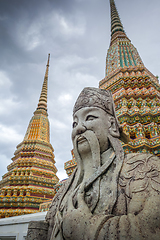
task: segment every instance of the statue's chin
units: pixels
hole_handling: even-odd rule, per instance
[[[90,151],[91,153],[91,149],[89,144],[87,140],[82,140],[84,141],[81,141],[77,143],[78,151],[81,157],[89,153]]]

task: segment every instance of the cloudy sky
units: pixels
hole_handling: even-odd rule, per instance
[[[109,0],[11,0],[0,0],[0,177],[7,172],[6,166],[11,163],[11,159],[14,155],[15,148],[23,139],[30,120],[37,106],[38,101],[43,81],[48,52],[51,56],[49,74],[48,109],[51,132],[51,143],[55,151],[56,166],[58,169],[58,175],[60,179],[66,178],[64,167],[64,163],[72,158],[70,152],[72,148],[71,137],[72,110],[75,100],[82,89],[87,86],[92,86],[97,87],[100,80],[104,78],[105,68],[105,59],[110,40],[110,15]],[[160,75],[160,0],[116,0],[116,4],[127,35],[138,50],[146,67],[155,75]]]

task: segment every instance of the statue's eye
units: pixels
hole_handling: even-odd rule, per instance
[[[89,115],[86,117],[86,121],[91,121],[97,118],[98,118],[98,117],[91,115]]]
[[[77,125],[77,122],[73,122],[72,128],[73,127],[74,129]]]

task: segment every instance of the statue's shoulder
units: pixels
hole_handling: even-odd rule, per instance
[[[152,164],[150,165],[155,165],[160,168],[160,158],[157,156],[152,154],[146,153],[128,153],[130,154],[126,154],[124,160],[124,167],[126,167],[130,169],[130,168],[137,167],[144,165],[144,164],[148,166],[148,165]]]
[[[129,189],[133,192],[137,192],[142,191],[149,187],[159,192],[160,192],[160,159],[158,156],[146,153],[129,153],[131,154],[126,154],[122,168],[119,180],[119,182],[122,187],[125,187],[126,191],[129,191]]]

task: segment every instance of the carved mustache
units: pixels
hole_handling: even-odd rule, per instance
[[[98,140],[95,134],[92,130],[86,130],[85,132],[81,134],[76,136],[74,140],[74,148],[76,148],[75,155],[77,158],[77,160],[79,156],[77,155],[78,153],[77,146],[78,148],[78,143],[82,142],[83,141],[88,141],[88,142],[90,146],[93,158],[93,166],[96,170],[100,165],[100,148]]]
[[[86,141],[87,139],[81,134],[82,135],[78,136],[76,140],[78,143]]]

